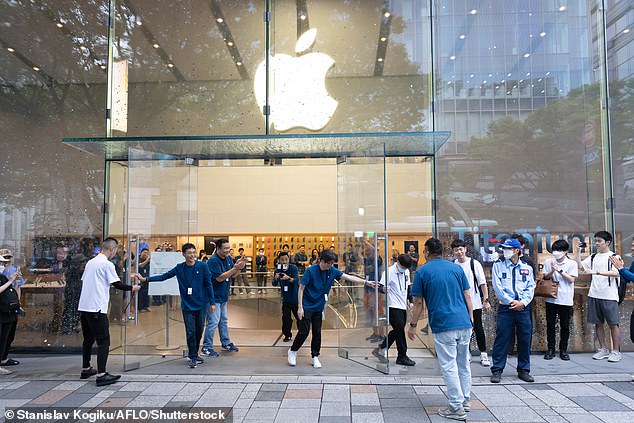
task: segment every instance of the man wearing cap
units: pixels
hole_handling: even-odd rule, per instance
[[[517,369],[519,379],[528,382],[533,382],[534,378],[530,375],[530,354],[532,331],[532,325],[530,315],[530,303],[533,299],[535,283],[532,267],[519,259],[521,251],[521,243],[516,239],[508,238],[499,246],[503,249],[504,256],[494,263],[492,270],[492,285],[499,302],[497,317],[497,329],[492,354],[491,383],[499,383],[506,364],[509,343],[514,329],[516,331],[518,359]]]

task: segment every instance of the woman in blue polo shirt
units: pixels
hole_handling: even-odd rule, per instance
[[[322,366],[318,358],[321,346],[321,332],[324,309],[328,294],[335,279],[339,279],[350,282],[364,284],[366,280],[346,274],[333,266],[337,256],[331,249],[321,252],[319,262],[309,267],[304,274],[299,287],[298,296],[298,333],[287,355],[289,365],[295,366],[297,353],[307,338],[312,324],[312,336],[311,345],[312,367],[321,368]]]

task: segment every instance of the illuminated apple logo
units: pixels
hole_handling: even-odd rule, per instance
[[[334,60],[328,55],[321,53],[310,53],[295,57],[283,54],[277,54],[269,59],[270,73],[269,87],[270,119],[272,125],[279,131],[284,131],[297,127],[302,127],[312,130],[318,130],[324,127],[332,117],[339,103],[328,94],[325,85],[325,78],[328,71],[334,64]],[[254,89],[257,102],[261,111],[265,103],[266,97],[266,65],[263,61],[257,68],[254,80]],[[311,29],[303,34],[296,43],[295,52],[299,54],[308,51],[315,41],[317,30]]]

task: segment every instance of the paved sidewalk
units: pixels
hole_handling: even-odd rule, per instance
[[[332,354],[324,354],[325,369],[317,371],[298,361],[297,373],[257,374],[238,367],[233,368],[234,374],[215,375],[212,369],[227,368],[219,363],[231,363],[232,358],[215,361],[211,359],[196,369],[187,369],[185,360],[173,358],[124,373],[120,382],[106,387],[96,387],[94,379],[79,381],[79,356],[19,356],[20,366],[12,367],[13,374],[0,377],[0,416],[6,407],[102,407],[111,409],[137,407],[233,407],[232,418],[234,422],[435,422],[448,421],[436,414],[439,408],[446,406],[445,388],[439,373],[432,365],[435,359],[425,362],[430,370],[421,375],[381,375],[373,371],[359,373],[360,368],[349,366],[349,373],[341,372],[348,362]],[[585,373],[556,374],[548,371],[535,371],[536,383],[528,384],[516,379],[514,369],[508,367],[501,385],[491,384],[478,362],[474,364],[472,410],[468,416],[468,421],[519,422],[634,422],[634,383],[631,375],[634,365],[634,355],[626,352],[623,362],[611,367],[602,361],[597,363],[595,373],[583,366]],[[109,372],[119,373],[122,365],[121,356],[113,356],[109,362]],[[537,368],[544,365],[540,355],[533,355],[532,360]],[[590,355],[581,354],[573,356],[573,361],[584,362]],[[338,369],[339,374],[327,373],[327,366]],[[157,357],[146,357],[146,362],[155,362]],[[290,369],[281,362],[280,369]],[[165,367],[174,370],[165,373]]]

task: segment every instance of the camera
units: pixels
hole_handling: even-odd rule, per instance
[[[580,252],[584,253],[587,247],[587,243],[584,241],[583,241],[578,244],[580,249]]]
[[[278,263],[277,266],[277,270],[280,271],[284,271],[288,269],[288,264],[282,264]]]

